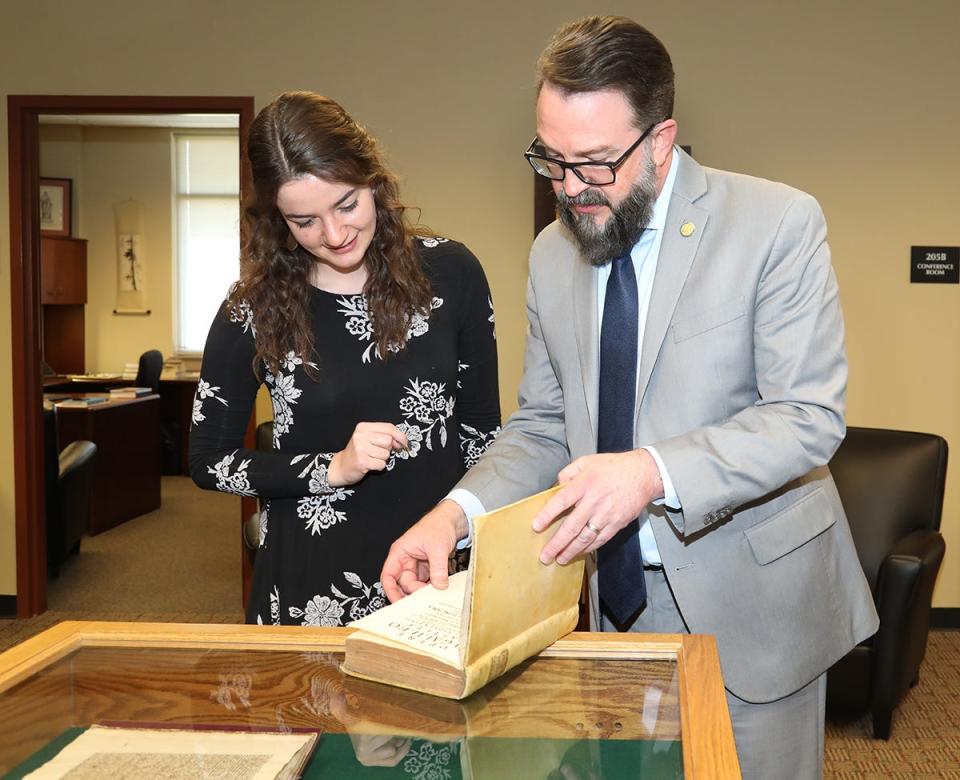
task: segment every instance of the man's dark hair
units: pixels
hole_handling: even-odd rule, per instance
[[[566,93],[579,93],[610,89],[622,91],[632,107],[638,129],[672,117],[674,98],[674,74],[670,56],[660,40],[645,28],[628,18],[613,16],[591,16],[564,25],[552,37],[537,63],[537,93],[546,81]]]

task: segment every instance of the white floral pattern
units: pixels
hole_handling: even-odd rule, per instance
[[[327,596],[316,595],[301,609],[295,606],[289,607],[289,614],[292,619],[301,619],[301,625],[306,626],[310,625],[330,627],[342,625],[341,621],[344,611],[341,605],[335,600]]]
[[[263,502],[259,512],[258,513],[258,548],[264,547],[265,545],[268,529],[269,502]]]
[[[194,397],[191,422],[194,426],[207,418],[202,412],[203,401],[207,398],[213,398],[225,406],[229,406],[228,401],[224,398],[216,394],[222,390],[219,386],[213,386],[208,382],[201,378],[198,381],[197,389]]]
[[[207,467],[208,473],[215,475],[218,490],[241,496],[256,496],[257,494],[250,484],[247,469],[251,462],[249,458],[243,459],[231,474],[231,468],[238,452],[237,450],[227,455],[213,467]]]
[[[348,595],[335,584],[330,585],[331,596],[316,594],[302,609],[295,606],[288,609],[291,618],[302,620],[301,625],[340,626],[363,617],[385,606],[387,602],[381,583],[377,581],[370,585],[365,584],[360,576],[353,572],[346,571],[341,574],[348,588],[357,592],[353,595]],[[274,604],[274,594],[271,594],[271,611]],[[279,613],[279,596],[276,601]]]
[[[379,349],[373,340],[373,324],[369,314],[367,297],[362,294],[338,297],[337,302],[341,306],[337,311],[346,317],[345,328],[351,334],[357,337],[360,342],[370,342],[363,351],[361,358],[363,363],[370,363],[373,357],[382,359]],[[408,322],[407,341],[425,334],[429,331],[428,316],[416,311]],[[431,303],[431,311],[443,306],[443,298],[433,297]],[[390,352],[397,353],[401,349],[397,344],[391,344],[388,348]]]
[[[441,448],[445,447],[447,439],[446,421],[453,415],[455,401],[453,396],[445,396],[445,383],[422,381],[418,378],[410,379],[409,387],[405,388],[405,396],[400,402],[401,413],[408,421],[415,420],[420,423],[419,428],[425,445],[428,450],[433,450],[433,432],[437,430]]]
[[[337,598],[341,607],[346,610],[349,604],[349,621],[357,620],[381,608],[386,605],[385,595],[381,583],[377,581],[368,587],[357,574],[352,572],[343,572],[344,580],[360,595],[347,596],[331,582],[331,591]]]
[[[270,602],[271,621],[275,625],[280,625],[280,597],[278,587],[275,585],[273,591],[269,594]]]
[[[488,320],[491,324],[493,338],[496,339],[496,332],[495,317],[494,308],[492,298],[489,294],[487,300],[490,311],[490,315],[488,318]]]
[[[244,300],[239,303],[237,307],[231,307],[229,311],[229,318],[231,322],[237,323],[241,323],[242,332],[246,333],[249,330],[254,337],[256,336],[256,328],[254,322],[252,309],[248,302]]]
[[[305,528],[313,535],[320,535],[321,531],[348,520],[347,514],[332,507],[333,502],[343,501],[355,492],[342,486],[334,487],[328,483],[328,463],[332,457],[332,453],[321,453],[311,459],[298,475],[298,479],[310,478],[307,487],[310,495],[299,500],[297,506],[298,517],[305,521]],[[291,459],[291,466],[310,456],[300,455]]]
[[[386,464],[386,471],[392,471],[398,460],[407,460],[417,456],[423,441],[423,433],[418,426],[402,422],[396,427],[406,435],[408,442],[408,446],[406,450],[392,450]]]
[[[437,236],[433,237],[415,236],[425,248],[433,248],[443,243],[449,242],[449,239]]]
[[[438,745],[432,742],[424,741],[412,748],[404,760],[403,769],[417,780],[448,780],[452,777],[449,765],[454,752],[448,744]]]
[[[433,451],[433,433],[437,432],[441,448],[446,446],[447,438],[447,420],[452,417],[455,402],[453,397],[444,397],[445,383],[435,383],[414,378],[410,382],[410,386],[405,389],[405,396],[400,402],[400,411],[407,420],[396,425],[407,436],[408,446],[406,450],[396,450],[391,453],[386,465],[386,470],[391,471],[398,461],[417,457],[422,444],[429,450]]]
[[[253,680],[249,673],[227,673],[219,672],[219,686],[211,692],[210,698],[230,711],[235,711],[240,707],[248,710],[251,706],[250,696]]]
[[[279,370],[274,374],[265,365],[265,381],[268,386],[273,408],[274,423],[273,428],[273,443],[274,449],[278,449],[281,436],[289,432],[294,422],[293,408],[304,391],[296,385],[296,376],[295,372],[298,366],[308,365],[316,369],[316,364],[309,361],[304,361],[302,357],[290,351],[279,361]]]
[[[484,432],[461,422],[460,427],[460,446],[465,467],[468,469],[473,467],[500,432],[501,428],[498,426],[490,431]]]

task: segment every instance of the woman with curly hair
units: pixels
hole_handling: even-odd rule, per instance
[[[245,234],[239,278],[211,327],[206,344],[190,434],[191,475],[199,486],[262,499],[260,536],[246,618],[249,623],[343,625],[385,604],[378,573],[391,543],[447,493],[498,432],[500,420],[493,311],[488,285],[479,262],[464,245],[409,227],[395,177],[385,169],[376,141],[334,101],[311,92],[286,92],[261,111],[252,124],[247,145],[255,189],[244,208]],[[259,386],[264,382],[271,396],[274,418],[273,451],[245,450],[242,441]]]

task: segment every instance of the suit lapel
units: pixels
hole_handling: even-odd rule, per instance
[[[574,319],[574,327],[581,370],[581,379],[590,423],[595,441],[597,432],[599,365],[598,345],[597,282],[596,270],[577,253],[573,260],[574,266],[572,290],[572,308]]]
[[[638,374],[637,399],[636,409],[638,417],[651,375],[687,276],[693,264],[709,215],[707,211],[693,202],[706,192],[706,178],[702,168],[691,158],[681,151],[676,149],[681,158],[662,238],[645,327]],[[693,233],[686,237],[681,230],[686,225],[693,225]]]

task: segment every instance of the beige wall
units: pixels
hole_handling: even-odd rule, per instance
[[[78,126],[42,125],[40,129],[40,148],[39,171],[41,177],[66,178],[71,180],[71,223],[72,235],[84,238],[79,213],[79,203],[84,190],[82,152],[83,128]]]
[[[162,128],[90,127],[43,125],[40,129],[40,175],[73,178],[74,236],[87,239],[88,302],[85,311],[85,370],[89,372],[120,372],[128,361],[136,363],[142,351],[157,348],[167,357],[173,353],[171,202],[171,130]],[[142,204],[145,217],[141,255],[145,266],[148,316],[117,315],[117,256],[114,205],[131,197]]]
[[[641,19],[665,40],[677,67],[680,137],[703,163],[790,182],[817,195],[827,214],[848,326],[850,423],[942,432],[954,445],[960,444],[960,357],[960,286],[908,285],[910,244],[960,244],[956,89],[960,75],[955,33],[960,25],[960,5],[950,0],[853,2],[744,0],[720,4],[679,2],[650,5]],[[413,3],[369,2],[341,5],[295,0],[271,6],[240,0],[223,7],[177,0],[142,8],[110,0],[70,4],[41,0],[6,12],[0,39],[0,84],[5,92],[79,94],[254,94],[259,108],[281,89],[310,88],[338,98],[381,138],[403,182],[407,200],[422,207],[425,222],[466,242],[480,256],[491,280],[497,311],[504,408],[511,409],[521,361],[526,253],[531,239],[531,175],[519,155],[534,131],[532,65],[554,26],[597,7],[572,0],[524,4],[494,0],[464,11],[438,0]],[[0,426],[0,593],[14,592],[12,458],[9,426]],[[955,464],[949,474],[944,527],[949,552],[934,599],[937,606],[960,606],[960,567],[951,565],[960,541],[960,472]],[[9,374],[9,271],[0,267],[0,374]],[[0,258],[8,255],[7,159],[0,160]],[[603,11],[636,14],[638,4],[611,0]],[[6,102],[0,108],[0,149],[6,148]],[[0,408],[10,409],[10,387],[1,386]]]

